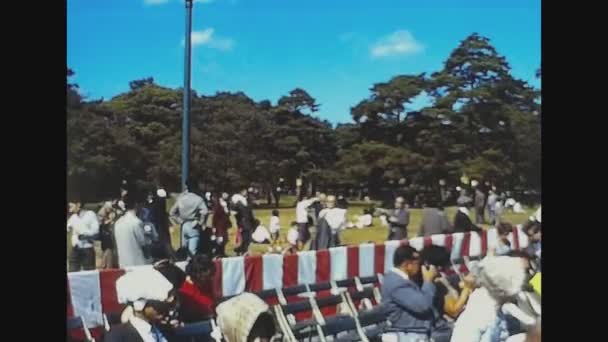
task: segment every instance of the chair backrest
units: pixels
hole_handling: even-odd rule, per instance
[[[73,317],[68,319],[67,322],[67,330],[72,330],[82,328],[83,325],[81,317],[77,316],[78,317]]]
[[[208,321],[203,321],[195,323],[191,323],[175,329],[175,336],[185,337],[202,336],[210,337],[211,333],[213,329],[211,322],[211,320],[206,320]]]
[[[363,326],[367,326],[386,322],[387,318],[381,306],[378,306],[370,310],[359,312],[358,319],[362,327]]]
[[[336,316],[335,318],[327,321],[325,325],[321,326],[319,325],[324,336],[336,335],[342,332],[351,331],[357,329],[356,323],[354,318],[350,316]]]

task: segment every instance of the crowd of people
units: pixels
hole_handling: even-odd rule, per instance
[[[384,326],[379,340],[403,342],[415,341],[454,342],[493,342],[540,341],[540,322],[541,318],[540,299],[540,241],[541,221],[539,212],[524,225],[524,232],[529,236],[530,246],[523,250],[508,250],[502,247],[492,250],[481,261],[469,263],[469,271],[464,273],[453,265],[448,249],[438,246],[429,246],[419,251],[405,244],[394,250],[393,268],[386,273],[380,286],[381,300],[378,304],[389,323]],[[155,263],[152,269],[139,269],[125,274],[116,281],[118,301],[127,305],[121,316],[122,324],[114,326],[104,337],[104,341],[181,341],[174,329],[184,324],[211,319],[218,323],[210,336],[217,341],[270,341],[279,331],[274,314],[267,303],[252,293],[244,293],[220,303],[216,302],[212,280],[215,272],[214,262],[206,255],[200,254],[190,259],[184,272],[168,259]]]
[[[117,199],[104,203],[97,214],[83,208],[80,199],[73,199],[69,204],[68,231],[72,232],[72,246],[69,265],[70,271],[95,269],[95,241],[100,240],[102,253],[101,268],[110,268],[146,265],[162,259],[185,260],[201,253],[213,258],[227,257],[226,246],[229,240],[229,229],[236,229],[234,255],[247,255],[251,242],[268,244],[268,253],[292,254],[303,249],[319,250],[341,245],[340,235],[343,230],[353,228],[363,229],[372,226],[374,218],[378,218],[387,229],[387,240],[399,240],[407,238],[410,221],[410,209],[404,197],[396,196],[393,209],[376,208],[368,196],[364,198],[368,205],[354,222],[348,221],[348,203],[344,197],[317,192],[313,197],[302,192],[295,205],[295,221],[290,222],[288,232],[281,236],[281,217],[279,209],[274,209],[267,227],[255,217],[251,189],[243,189],[231,196],[227,193],[212,193],[200,191],[197,181],[189,180],[186,184],[186,190],[178,195],[173,205],[167,213],[167,192],[161,187],[151,189],[142,197],[141,192],[132,190],[126,181],[121,184],[120,195]],[[509,223],[500,219],[506,207],[515,210],[518,203],[504,194],[498,195],[495,187],[483,189],[474,180],[469,190],[475,193],[473,198],[467,196],[468,190],[457,186],[459,195],[456,199],[457,211],[450,220],[444,209],[447,200],[433,197],[420,201],[423,206],[421,223],[418,232],[419,236],[460,232],[481,231],[479,224],[486,224],[486,211],[490,224],[495,226],[503,237],[499,252],[507,250],[505,234],[509,233]],[[176,251],[172,248],[170,228],[173,224],[180,227],[180,246]],[[476,224],[470,218],[470,207],[475,210]]]
[[[364,214],[355,224],[347,220],[347,202],[335,196],[319,193],[314,196],[301,195],[296,204],[296,217],[286,235],[288,246],[281,250],[280,237],[281,223],[279,210],[273,210],[267,231],[255,217],[247,188],[232,196],[226,194],[202,194],[195,182],[188,181],[186,191],[178,195],[172,208],[166,212],[166,191],[161,188],[151,190],[144,199],[124,183],[118,199],[104,204],[97,214],[83,208],[80,200],[70,200],[68,228],[71,233],[72,251],[69,262],[70,271],[93,269],[95,265],[94,241],[102,240],[102,267],[123,267],[153,264],[153,269],[142,269],[126,273],[116,283],[118,301],[127,305],[121,316],[122,324],[113,327],[104,337],[104,341],[180,341],[173,331],[179,325],[215,318],[218,325],[214,339],[229,341],[269,341],[278,330],[272,312],[266,303],[252,293],[244,293],[218,305],[212,279],[216,271],[212,258],[224,256],[231,216],[235,217],[238,242],[234,252],[239,255],[246,254],[252,241],[270,243],[270,249],[289,255],[305,248],[322,249],[340,245],[340,232],[350,227],[364,228],[377,215],[387,224],[387,240],[407,239],[407,228],[410,223],[410,213],[404,197],[396,197],[393,209],[366,208]],[[487,208],[490,219],[497,229],[497,243],[489,248],[487,256],[479,262],[469,262],[467,273],[454,266],[447,248],[436,246],[425,247],[421,252],[409,246],[401,246],[396,249],[393,260],[393,269],[387,272],[381,285],[382,300],[379,304],[390,323],[383,331],[382,341],[452,341],[459,342],[536,341],[540,327],[541,213],[540,209],[522,226],[530,244],[523,250],[515,250],[509,240],[513,225],[500,220],[501,212],[489,210],[502,200],[491,190],[487,203],[477,188],[475,198],[469,199],[463,189],[458,200],[458,209],[452,221],[447,218],[441,203],[426,200],[419,232],[420,236],[481,230],[469,218],[469,204],[475,208],[478,222],[484,222]],[[181,247],[175,252],[171,246],[170,227],[172,222],[181,226]],[[189,260],[184,272],[174,264],[176,260]],[[211,214],[210,227],[206,223]]]

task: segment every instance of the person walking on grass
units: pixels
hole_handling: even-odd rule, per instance
[[[308,208],[315,202],[320,199],[313,197],[312,198],[305,194],[302,194],[299,199],[296,205],[296,221],[298,225],[299,239],[299,249],[301,250],[306,243],[310,240],[311,235],[309,229]]]
[[[401,240],[407,238],[407,227],[410,221],[410,215],[409,211],[406,207],[404,198],[400,196],[395,199],[395,209],[390,212],[390,216],[388,217],[389,227],[389,234],[386,240]]]
[[[191,257],[198,253],[202,229],[205,223],[204,220],[208,213],[208,209],[203,198],[197,194],[198,190],[197,184],[193,179],[189,179],[186,183],[186,190],[180,194],[170,211],[170,216],[172,220],[181,226],[182,247],[186,247]]]

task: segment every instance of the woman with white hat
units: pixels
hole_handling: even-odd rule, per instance
[[[261,342],[267,342],[276,334],[276,327],[274,319],[269,307],[264,301],[254,294],[245,292],[222,303],[216,308],[217,316],[217,324],[221,331],[226,342],[248,342],[252,341]]]
[[[167,338],[159,327],[175,307],[176,303],[174,286],[165,276],[155,269],[151,268],[145,268],[126,273],[116,281],[116,290],[119,303],[128,304],[133,308],[133,314],[128,318],[128,322],[113,327],[104,337],[104,342],[132,341],[139,342],[166,342]]]
[[[520,259],[507,256],[494,257],[490,256],[481,261],[479,265],[479,282],[481,286],[470,295],[466,308],[456,321],[452,335],[451,342],[505,342],[509,336],[507,325],[507,316],[503,311],[503,305],[513,299],[522,290],[526,277],[524,266]]]

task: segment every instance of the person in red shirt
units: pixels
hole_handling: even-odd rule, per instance
[[[214,264],[208,256],[200,254],[195,256],[191,259],[186,267],[187,278],[179,290],[180,305],[179,314],[181,321],[186,323],[197,322],[208,319],[214,315],[215,308],[215,304],[213,288],[213,277],[216,270]]]

